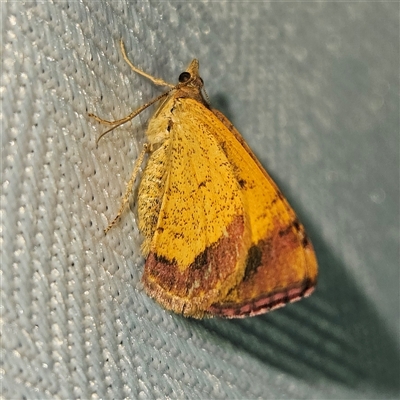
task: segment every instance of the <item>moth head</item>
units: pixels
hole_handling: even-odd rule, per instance
[[[199,75],[199,61],[195,58],[189,65],[186,70],[179,75],[179,84],[183,86],[188,86],[197,87],[200,89],[203,87],[204,83],[202,79]]]

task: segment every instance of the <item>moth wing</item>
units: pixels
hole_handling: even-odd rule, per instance
[[[194,99],[175,99],[172,115],[169,169],[159,216],[143,278],[147,292],[167,308],[179,313],[200,318],[206,315],[218,315],[230,318],[260,314],[311,293],[317,278],[317,264],[312,246],[294,212],[276,186],[231,123],[219,111],[211,111]]]
[[[230,135],[226,135],[224,130],[218,129],[214,130],[215,137],[223,149],[235,172],[235,176],[242,189],[242,193],[251,229],[251,245],[247,253],[244,278],[235,288],[230,291],[227,297],[210,307],[209,312],[213,315],[218,315],[230,318],[261,314],[312,293],[317,277],[317,262],[312,245],[296,215],[276,185],[258,161],[239,133],[221,112],[213,110],[215,116],[230,131]]]
[[[169,127],[170,138],[164,142],[165,164],[168,171],[166,176],[163,196],[143,275],[143,280],[146,291],[168,309],[190,316],[201,318],[206,310],[214,303],[226,297],[229,291],[238,285],[243,278],[246,258],[251,242],[249,223],[243,201],[241,188],[236,179],[230,162],[217,141],[213,132],[215,123],[229,135],[228,129],[215,117],[213,113],[200,103],[190,99],[173,99]],[[151,156],[146,170],[153,168]],[[146,192],[146,188],[140,188],[141,193]]]

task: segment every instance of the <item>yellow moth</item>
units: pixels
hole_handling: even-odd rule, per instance
[[[146,144],[138,157],[118,213],[106,229],[106,232],[117,223],[128,202],[139,170],[147,153],[149,157],[141,178],[138,195],[138,208],[139,228],[144,237],[142,252],[146,260],[142,280],[147,293],[168,310],[194,318],[217,316],[228,318],[238,318],[261,314],[311,294],[317,279],[317,262],[312,245],[294,211],[238,132],[222,113],[210,107],[202,94],[203,81],[199,74],[199,63],[195,58],[185,71],[180,74],[178,83],[173,85],[151,76],[134,66],[128,58],[122,41],[121,48],[124,58],[133,70],[160,86],[170,87],[167,91],[122,119],[109,122],[90,113],[98,122],[112,126],[102,136],[133,118],[146,108],[159,101],[158,109],[148,123]]]

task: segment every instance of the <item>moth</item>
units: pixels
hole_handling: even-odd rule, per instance
[[[199,62],[195,58],[185,71],[180,74],[177,84],[170,84],[148,74],[131,64],[121,40],[121,50],[125,60],[135,72],[149,79],[157,85],[168,87],[167,91],[120,120],[108,121],[91,114],[98,122],[111,126],[102,136],[132,119],[152,104],[159,102],[158,108],[148,123],[147,140],[137,159],[118,213],[105,230],[105,233],[116,224],[128,204],[135,180],[147,154],[147,163],[141,178],[137,199],[139,228],[144,238],[141,250],[146,259],[142,280],[146,293],[165,308],[188,317],[200,318],[218,316],[228,318],[240,318],[262,314],[311,294],[316,284],[318,270],[315,252],[303,226],[279,189],[264,169],[240,134],[224,115],[210,106],[203,93],[203,81],[199,74]]]

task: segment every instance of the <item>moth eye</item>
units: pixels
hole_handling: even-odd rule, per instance
[[[200,76],[200,80],[203,85],[204,83],[204,82],[202,78]]]
[[[183,83],[188,81],[191,77],[190,73],[188,72],[182,72],[179,76],[178,81],[179,79],[179,82]]]

